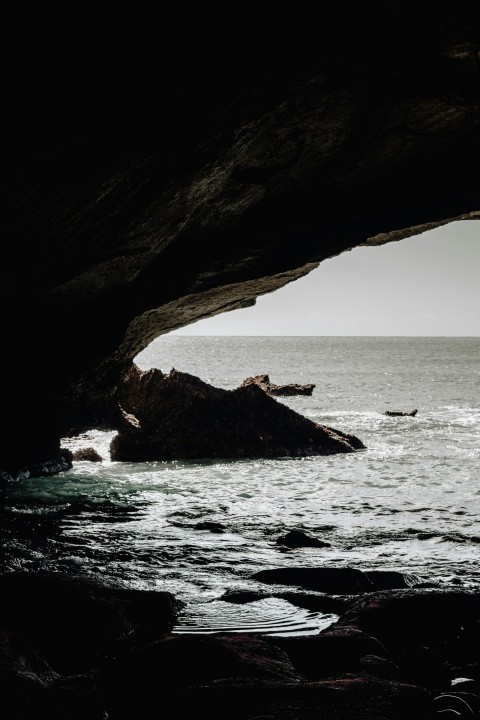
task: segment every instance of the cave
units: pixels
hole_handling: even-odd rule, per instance
[[[185,19],[179,10],[164,11],[158,37],[145,16],[135,18],[119,10],[114,17],[81,13],[71,25],[61,13],[12,11],[5,17],[11,40],[5,43],[5,111],[2,258],[4,415],[1,462],[5,474],[18,477],[32,468],[50,473],[69,464],[59,453],[59,437],[86,429],[118,426],[118,391],[134,357],[155,337],[216,313],[250,304],[258,297],[306,274],[321,261],[356,245],[386,243],[456,219],[478,217],[478,9],[471,3],[425,4],[413,11],[387,1],[356,8],[339,4],[302,3],[293,13],[288,3],[275,8],[246,6],[234,19],[211,8],[193,9]]]
[[[105,537],[118,541],[118,557],[131,558],[119,530],[110,535],[110,504],[94,486],[103,469],[95,463],[76,491],[67,485],[73,456],[60,442],[91,430],[114,432],[126,422],[121,404],[134,359],[156,338],[207,317],[254,305],[256,298],[304,277],[326,260],[358,246],[376,246],[414,236],[457,220],[476,224],[480,218],[480,7],[474,1],[403,3],[386,0],[363,3],[251,2],[222,8],[204,4],[156,9],[22,6],[4,8],[1,253],[3,426],[0,453],[0,481],[20,510],[4,512],[6,540],[21,526],[30,551],[58,542],[58,526],[34,512],[48,475],[54,475],[65,504],[53,503],[72,526],[103,523]],[[430,592],[428,580],[389,571],[317,573],[308,588],[329,596],[315,600],[342,620],[319,641],[338,673],[332,681],[325,666],[309,662],[317,651],[308,639],[273,643],[224,637],[158,639],[172,624],[176,611],[167,584],[160,600],[144,588],[93,589],[60,580],[75,569],[75,560],[62,550],[52,561],[53,578],[34,580],[35,561],[18,551],[19,575],[0,576],[1,594],[9,603],[5,618],[6,677],[18,681],[5,700],[14,720],[46,714],[55,718],[105,718],[104,694],[113,720],[136,713],[135,698],[151,698],[150,663],[159,663],[182,702],[204,703],[213,717],[222,717],[225,698],[242,720],[275,706],[269,717],[365,717],[399,718],[399,711],[423,720],[439,709],[458,715],[462,701],[472,710],[478,700],[478,588]],[[195,557],[205,531],[230,539],[221,523],[185,516],[199,539],[190,548]],[[477,700],[448,700],[447,690],[455,680],[472,682],[466,690]],[[115,512],[118,521],[141,514],[143,505],[136,501]],[[69,605],[81,619],[68,648]],[[175,542],[160,554],[167,566],[175,566]],[[404,638],[394,629],[397,617],[410,624]],[[148,576],[149,550],[135,559]],[[202,492],[195,469],[187,472],[195,492]],[[349,599],[329,597],[338,582]],[[181,684],[177,676],[186,657],[192,658]],[[438,622],[445,619],[445,639],[438,639]],[[448,542],[471,542],[451,531]],[[293,596],[286,589],[274,602],[287,602]],[[413,539],[432,540],[416,526]],[[71,531],[72,548],[84,542]],[[155,638],[155,645],[142,644],[146,636]],[[106,654],[113,664],[97,664]],[[33,645],[22,646],[24,632]],[[125,466],[125,487],[132,481]],[[88,496],[98,507],[92,514]]]

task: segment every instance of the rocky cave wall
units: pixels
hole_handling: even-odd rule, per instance
[[[118,389],[136,354],[158,335],[216,313],[250,305],[255,298],[305,274],[323,260],[355,246],[397,240],[458,218],[474,219],[480,210],[478,161],[480,146],[480,10],[477,2],[328,2],[247,3],[225,7],[177,7],[157,13],[127,6],[102,15],[99,9],[21,6],[4,12],[3,83],[1,295],[2,299],[2,394],[4,421],[0,465],[12,472],[56,457],[60,436],[93,427],[116,427]]]

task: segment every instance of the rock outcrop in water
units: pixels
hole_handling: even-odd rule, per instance
[[[276,544],[293,549],[295,548],[312,547],[320,548],[331,547],[330,543],[323,541],[300,530],[295,529],[288,532],[284,535],[277,538]]]
[[[177,634],[171,631],[178,609],[169,593],[106,587],[91,579],[16,573],[0,578],[0,592],[7,611],[0,617],[0,678],[2,682],[1,713],[7,720],[106,720],[127,720],[150,715],[152,706],[168,716],[189,717],[194,706],[196,715],[218,720],[251,720],[269,717],[273,720],[397,720],[433,720],[450,717],[473,720],[480,712],[480,662],[479,653],[480,597],[479,591],[405,590],[363,593],[331,626],[316,635],[289,637],[237,633]]]
[[[332,594],[354,594],[384,590],[408,588],[418,583],[418,578],[393,571],[374,571],[364,572],[360,570],[348,567],[342,568],[329,567],[325,568],[310,568],[292,567],[258,571],[253,578],[263,583],[296,586],[309,590]]]
[[[111,456],[113,460],[134,461],[212,458],[263,458],[288,456],[327,455],[350,452],[365,447],[358,438],[313,422],[265,394],[257,385],[253,384],[230,391],[214,387],[193,376],[173,369],[167,376],[157,369],[142,372],[134,365],[126,380],[121,400],[124,421],[119,433],[111,442]]]
[[[415,409],[409,412],[395,411],[390,411],[386,410],[384,414],[387,416],[393,417],[402,416],[408,416],[415,417],[418,411],[419,410]]]
[[[261,375],[249,377],[244,380],[240,386],[241,387],[245,387],[254,384],[258,386],[268,394],[275,396],[277,396],[311,395],[315,386],[314,384],[294,384],[278,385],[271,383],[268,374],[261,374]]]
[[[258,3],[250,8],[239,6],[234,19],[216,5],[169,4],[162,12],[161,31],[156,17],[116,4],[114,16],[99,4],[94,17],[79,11],[74,22],[52,5],[11,3],[5,8],[3,108],[2,185],[0,293],[3,312],[0,369],[3,424],[0,466],[10,476],[44,466],[58,456],[59,438],[93,428],[114,430],[118,423],[118,391],[133,359],[154,337],[214,314],[252,305],[256,298],[308,273],[320,262],[357,245],[375,245],[411,236],[458,218],[478,218],[480,190],[480,115],[478,98],[480,9],[475,2],[420,2],[407,11],[403,3],[384,0],[368,3],[300,2]]]
[[[73,452],[73,461],[82,461],[97,462],[101,462],[104,460],[101,456],[94,448],[90,447],[81,448]]]

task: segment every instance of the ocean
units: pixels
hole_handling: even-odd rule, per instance
[[[168,372],[173,366],[222,388],[233,389],[247,376],[268,372],[273,383],[315,383],[314,394],[277,400],[316,421],[359,436],[367,449],[351,454],[321,457],[183,462],[111,463],[107,448],[114,433],[93,432],[63,441],[71,449],[93,445],[105,459],[103,463],[77,462],[71,470],[56,477],[29,479],[2,492],[3,569],[48,570],[94,576],[129,587],[169,590],[185,603],[176,632],[254,631],[278,634],[306,634],[328,626],[337,616],[300,609],[283,598],[267,597],[239,606],[220,599],[230,590],[284,591],[289,588],[265,586],[250,577],[260,569],[283,567],[339,567],[402,571],[442,586],[472,587],[480,582],[480,338],[360,337],[206,337],[164,336],[153,343],[135,360],[142,369],[154,366]],[[331,547],[288,550],[275,543],[279,536],[296,527],[329,543]],[[387,417],[385,411],[408,411],[418,409],[416,417]],[[221,524],[222,533],[200,528],[204,522]]]

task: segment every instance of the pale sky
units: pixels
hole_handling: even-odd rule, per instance
[[[308,275],[273,293],[259,297],[255,307],[230,312],[195,323],[172,334],[177,335],[263,335],[402,336],[480,336],[480,221],[465,221],[452,223],[415,237],[378,247],[358,248],[326,261]]]

